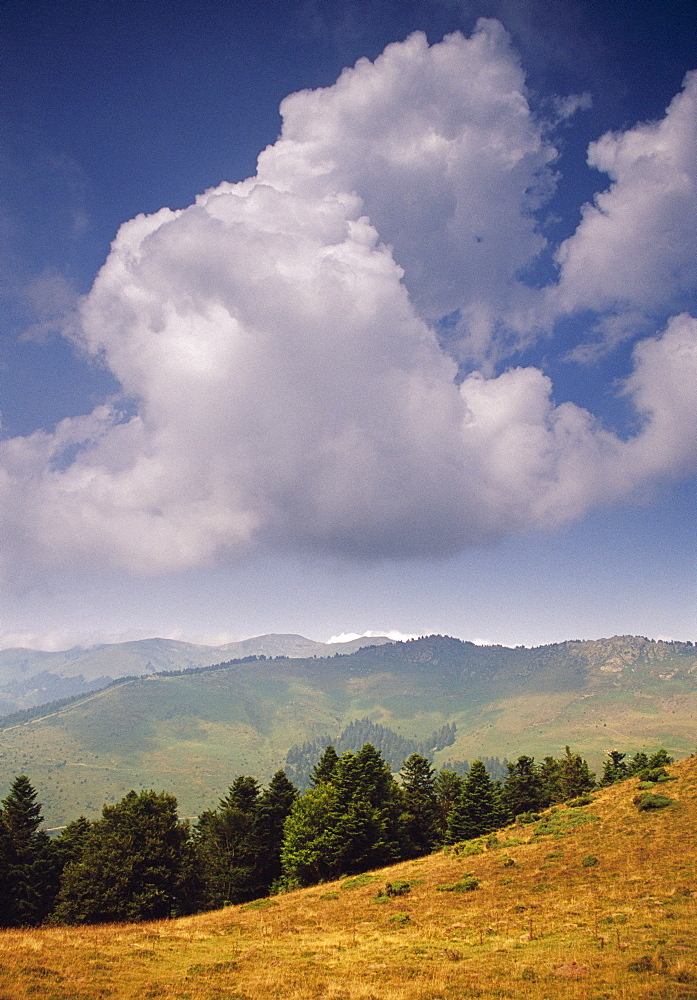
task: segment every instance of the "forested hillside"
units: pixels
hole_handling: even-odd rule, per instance
[[[607,750],[619,745],[631,753],[663,745],[676,757],[686,756],[697,744],[697,652],[692,644],[656,642],[634,637],[565,643],[533,649],[478,646],[447,637],[435,636],[325,658],[248,660],[142,678],[115,685],[50,713],[49,717],[0,731],[0,783],[7,788],[16,774],[30,773],[40,796],[49,826],[62,826],[81,813],[95,819],[105,801],[114,804],[132,788],[167,788],[177,797],[183,816],[195,816],[210,804],[236,773],[253,773],[265,782],[287,762],[290,749],[339,737],[346,728],[362,718],[391,731],[404,748],[429,749],[437,766],[483,758],[515,759],[522,753],[559,756],[566,743],[582,747],[593,768],[598,769]],[[455,726],[455,741],[446,743],[433,736]]]
[[[124,1000],[156,996],[200,1000],[229,996],[238,1000],[364,1000],[368,996],[420,1000],[447,1000],[451,997],[509,997],[518,1000],[687,1000],[697,983],[694,929],[697,913],[694,831],[697,824],[697,757],[666,767],[667,775],[651,789],[641,788],[639,776],[626,778],[627,758],[607,762],[620,770],[621,779],[578,800],[559,804],[510,826],[385,868],[194,916],[116,925],[7,929],[0,937],[0,995],[17,1000],[90,1000],[103,996]],[[117,824],[110,814],[103,831]],[[119,814],[135,813],[127,802]]]

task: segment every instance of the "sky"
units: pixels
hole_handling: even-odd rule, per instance
[[[323,639],[351,633],[448,634],[480,642],[530,645],[622,633],[692,641],[697,638],[697,26],[693,0],[612,5],[594,0],[283,0],[273,5],[256,1],[0,0],[0,647],[55,648],[160,636],[213,644],[275,631]]]

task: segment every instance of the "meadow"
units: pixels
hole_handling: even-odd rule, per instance
[[[672,802],[663,808],[639,811],[635,800],[640,793],[636,777],[594,793],[586,804],[555,806],[534,820],[429,856],[376,871],[236,907],[170,921],[75,928],[61,926],[0,932],[0,999],[43,998],[50,1000],[165,998],[173,1000],[386,1000],[457,1000],[504,997],[526,1000],[675,1000],[697,996],[697,949],[693,930],[697,924],[697,757],[692,757],[668,768],[672,779],[659,787]]]

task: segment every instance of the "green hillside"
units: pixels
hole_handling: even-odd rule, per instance
[[[437,853],[376,871],[237,906],[178,919],[132,924],[8,929],[0,934],[0,995],[15,1000],[71,1000],[165,998],[176,1000],[380,1000],[495,1000],[687,1000],[697,994],[697,952],[694,931],[697,914],[697,861],[693,844],[697,814],[697,757],[670,766],[669,804],[662,809],[639,810],[637,778],[597,791],[586,805],[551,807],[535,822],[515,826]]]
[[[456,742],[435,754],[436,764],[482,756],[557,755],[568,742],[599,768],[604,753],[614,747],[631,752],[663,745],[676,757],[685,756],[697,746],[697,650],[691,644],[655,642],[635,637],[555,644],[534,649],[478,646],[446,637],[432,637],[360,650],[352,654],[323,658],[234,662],[216,669],[147,677],[114,685],[43,718],[0,732],[0,788],[6,789],[16,774],[27,773],[40,794],[48,826],[60,826],[81,813],[96,817],[103,803],[120,799],[132,786],[169,790],[178,797],[182,815],[194,815],[217,800],[237,774],[250,773],[265,779],[282,765],[289,747],[340,732],[350,721],[366,717],[410,739],[423,740],[444,725],[457,724]]]

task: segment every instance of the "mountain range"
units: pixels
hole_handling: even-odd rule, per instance
[[[309,741],[332,741],[354,720],[368,719],[420,744],[447,725],[455,734],[431,754],[437,766],[483,757],[558,756],[568,743],[599,771],[605,754],[615,748],[631,753],[665,746],[675,757],[685,757],[697,747],[697,649],[690,643],[660,642],[630,635],[590,641],[571,641],[529,649],[477,645],[442,635],[366,647],[344,655],[237,659],[214,666],[191,666],[119,682],[49,710],[34,709],[32,719],[8,720],[0,733],[0,789],[8,788],[15,774],[28,773],[39,794],[49,826],[59,826],[81,814],[97,816],[104,802],[119,800],[130,788],[151,787],[175,793],[185,816],[215,804],[238,773],[266,780],[286,762],[288,751]]]
[[[251,656],[303,658],[353,652],[365,646],[391,642],[387,637],[359,638],[345,642],[324,643],[293,634],[269,634],[216,646],[200,645],[168,639],[157,638],[85,647],[78,646],[62,651],[46,651],[22,648],[0,649],[0,716],[56,700],[96,690],[121,677],[147,675],[164,671],[188,669]]]

